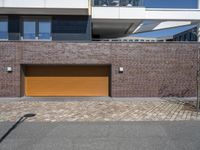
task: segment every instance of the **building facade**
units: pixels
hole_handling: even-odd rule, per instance
[[[196,96],[196,75],[198,58],[197,56],[200,46],[197,42],[192,44],[184,43],[134,43],[112,42],[92,42],[93,38],[97,39],[106,38],[117,38],[128,35],[140,27],[142,20],[171,20],[196,22],[200,19],[199,10],[176,10],[146,9],[142,4],[142,0],[95,0],[93,1],[85,0],[8,0],[0,0],[0,97],[44,96],[111,96],[116,97],[179,96]]]

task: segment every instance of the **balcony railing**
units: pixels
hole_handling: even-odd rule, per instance
[[[109,7],[136,7],[143,6],[143,0],[93,0],[93,6]]]

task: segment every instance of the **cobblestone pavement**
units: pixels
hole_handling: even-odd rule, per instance
[[[200,120],[200,113],[196,112],[195,103],[195,99],[191,99],[165,98],[24,98],[12,99],[0,98],[0,122],[7,121],[15,121],[25,114],[30,113],[34,113],[37,115],[33,118],[27,119],[27,121],[34,122],[32,121],[43,122],[53,122],[76,121],[169,121],[192,120]]]

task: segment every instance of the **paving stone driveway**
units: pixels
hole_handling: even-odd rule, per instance
[[[76,121],[163,121],[196,120],[200,120],[200,113],[197,113],[194,106],[195,102],[195,98],[186,99],[174,98],[97,98],[93,97],[89,98],[88,97],[82,98],[25,98],[12,98],[14,99],[2,98],[0,100],[0,122],[7,121],[16,121],[20,117],[27,113],[36,113],[36,117],[26,120],[31,122],[35,121],[40,122],[53,122]]]

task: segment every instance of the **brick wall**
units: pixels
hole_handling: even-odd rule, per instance
[[[196,82],[197,60],[197,51],[200,50],[200,44],[182,43],[76,43],[54,42],[0,42],[0,97],[13,97],[20,96],[20,91],[22,86],[20,68],[21,70],[21,65],[32,64],[100,64],[108,64],[112,66],[111,87],[111,96],[116,97],[144,97],[153,96],[157,97],[168,96],[185,96],[187,97],[196,95]],[[7,73],[6,69],[7,66],[13,66],[13,73]],[[120,67],[124,67],[124,73],[120,74],[117,69]]]

